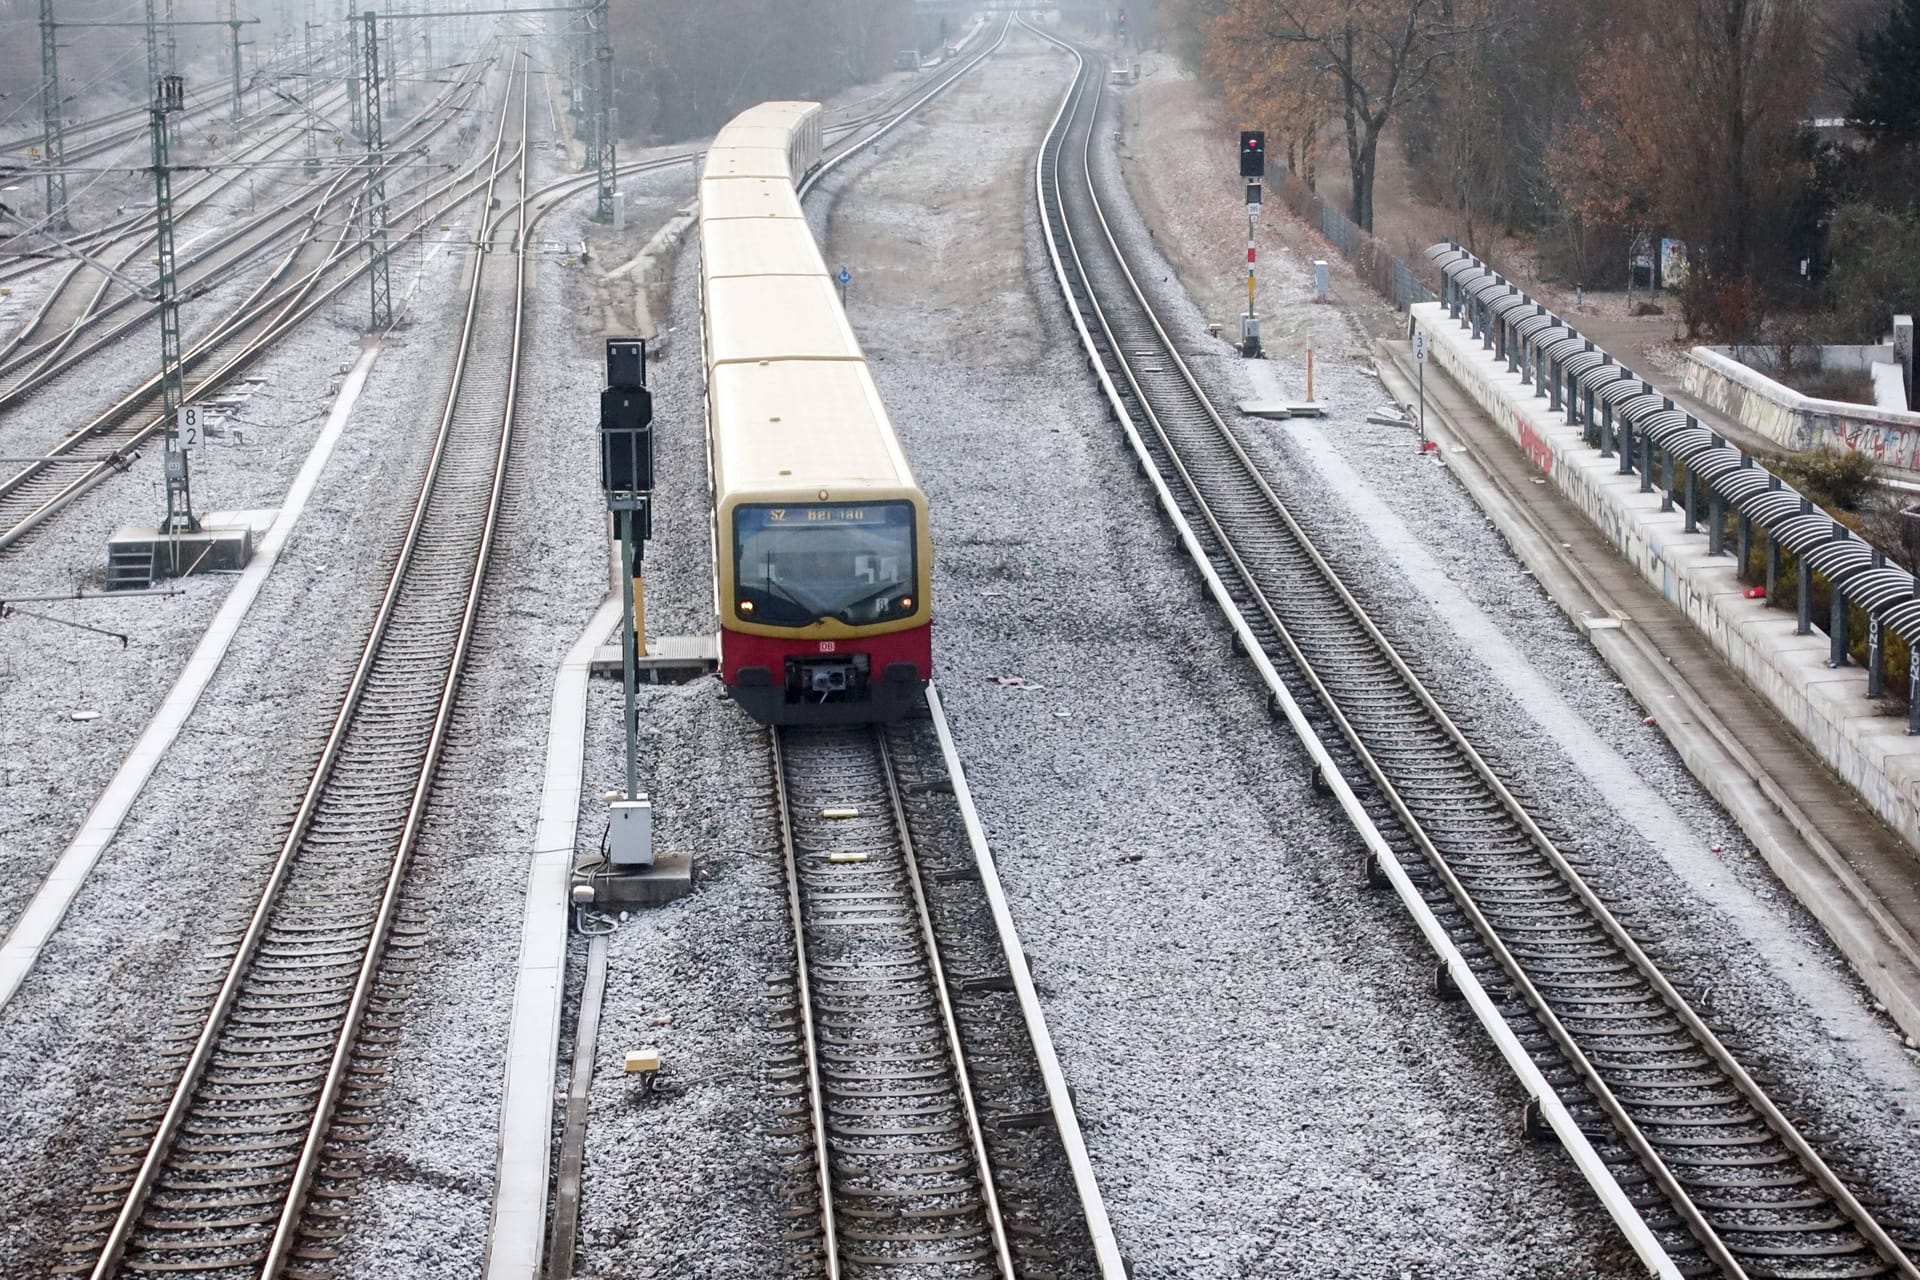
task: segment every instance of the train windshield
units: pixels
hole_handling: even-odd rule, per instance
[[[826,618],[857,626],[911,616],[917,606],[913,504],[894,501],[862,504],[828,503],[800,506],[743,505],[734,510],[735,608],[739,620],[777,626],[802,627]]]

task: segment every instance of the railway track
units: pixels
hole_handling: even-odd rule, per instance
[[[213,392],[236,378],[273,345],[366,272],[365,264],[353,261],[356,246],[347,233],[355,218],[351,208],[331,244],[309,237],[228,318],[183,352],[189,401]],[[131,465],[138,449],[166,426],[158,416],[159,382],[157,374],[47,450],[42,460],[26,464],[0,482],[0,554],[18,545],[77,500]],[[1004,20],[985,48],[923,84],[910,87],[896,98],[892,108],[836,125],[828,159],[802,186],[803,194],[837,165],[947,90],[1000,45],[1011,25]],[[427,201],[450,191],[456,203],[465,191],[452,181],[435,186],[428,196],[389,215],[392,227],[435,221],[441,212]],[[551,184],[534,195],[549,207],[595,179],[589,174]],[[619,166],[621,176],[669,168],[699,156],[689,153]],[[0,409],[13,402],[0,390]],[[35,388],[51,379],[33,374]],[[461,178],[483,180],[470,168]]]
[[[954,780],[928,721],[902,725],[773,730],[770,740],[793,944],[795,1017],[771,1065],[784,1134],[795,1146],[785,1169],[801,1262],[828,1276],[925,1275],[1072,1280],[1123,1273],[1070,1109],[1054,1105],[1012,973],[1007,935],[996,933],[979,865],[956,801]]]
[[[880,730],[860,728],[816,731],[774,730],[772,744],[799,995],[798,1067],[805,1083],[795,1108],[811,1115],[820,1222],[820,1256],[828,1276],[887,1268],[976,1266],[975,1274],[1013,1277],[1014,1271],[984,1138],[889,749]]]
[[[425,816],[479,609],[507,472],[513,433],[526,281],[528,73],[522,67],[500,127],[507,154],[475,201],[482,232],[449,393],[412,513],[369,636],[291,827],[244,922],[232,931],[203,983],[190,986],[164,1051],[164,1071],[127,1125],[66,1252],[62,1273],[106,1277],[147,1274],[325,1275],[334,1256],[379,1099],[382,1069],[405,984],[406,950],[419,942],[400,906],[412,848]]]
[[[312,232],[299,240],[263,282],[223,319],[182,353],[188,400],[198,399],[233,381],[272,346],[364,275],[368,266],[352,233],[361,182],[356,177],[342,219],[330,237],[322,237],[317,213],[311,221]],[[50,448],[41,460],[28,463],[0,482],[0,552],[13,547],[99,483],[127,469],[140,446],[163,429],[157,373]],[[463,203],[474,189],[492,182],[500,161],[497,147],[455,175],[432,183],[409,202],[395,201],[390,216],[397,244],[405,239],[408,227],[430,223]],[[349,176],[342,174],[333,183],[344,192]]]
[[[147,159],[145,148],[150,129],[148,107],[141,105],[63,129],[70,143],[63,150],[64,163],[70,166],[132,146],[142,148],[129,172],[143,168]],[[204,124],[216,135],[241,137],[290,113],[286,105],[278,102],[270,109],[248,112],[237,125],[226,117],[231,105],[223,98],[204,99],[191,105],[176,125],[183,137]],[[136,213],[116,217],[97,227],[85,228],[68,238],[96,255],[115,239],[151,219]],[[0,284],[46,268],[51,250],[19,250],[14,245],[0,259]],[[44,145],[43,135],[0,145],[0,155],[9,151],[26,152]],[[12,175],[26,186],[43,182],[44,176],[29,164]],[[175,198],[184,205],[193,196],[192,188],[184,185]],[[272,67],[257,70],[256,75],[271,79],[283,73]],[[105,130],[102,136],[74,142],[77,133]],[[324,67],[329,60],[324,50],[316,50],[316,61]],[[178,157],[179,163],[192,163],[185,157]],[[315,104],[314,111],[324,110],[323,104]],[[213,173],[204,178],[217,180]]]
[[[1663,1274],[1715,1274],[1733,1277],[1920,1277],[1915,1262],[1672,984],[1579,872],[1580,855],[1549,835],[1419,680],[1313,545],[1210,402],[1154,315],[1106,221],[1089,151],[1105,80],[1103,59],[1075,48],[1080,69],[1036,165],[1037,196],[1064,293],[1141,461],[1256,661],[1274,675],[1276,707],[1294,704],[1351,786],[1400,865],[1409,868],[1479,982],[1507,1007],[1506,1021],[1640,1212],[1663,1254],[1648,1260]]]
[[[11,409],[34,391],[118,342],[156,314],[158,304],[116,288],[111,278],[87,264],[76,262],[55,285],[32,320],[14,335],[0,359],[0,414]],[[289,236],[314,234],[323,218],[345,216],[365,184],[364,170],[319,177],[288,194],[270,193],[271,207],[199,239],[179,261],[176,289],[183,300],[202,294],[228,281]],[[153,246],[151,213],[111,243],[113,266],[125,272]],[[431,108],[400,128],[394,151],[419,143],[446,122]],[[178,213],[176,227],[192,225],[193,214],[215,202],[242,175],[236,170]],[[260,148],[267,156],[290,143],[291,137],[275,137]],[[403,157],[388,157],[383,167],[390,176],[403,166]],[[82,346],[74,345],[95,329],[104,329]],[[469,81],[463,92],[473,92],[478,83]]]

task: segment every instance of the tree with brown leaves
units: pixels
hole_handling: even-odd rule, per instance
[[[1549,169],[1572,214],[1594,220],[1632,224],[1687,240],[1697,260],[1722,279],[1749,277],[1757,267],[1782,271],[1789,264],[1758,261],[1761,251],[1778,244],[1794,199],[1812,175],[1801,145],[1802,121],[1821,69],[1811,0],[1619,0],[1609,29],[1582,76],[1583,113],[1555,136]]]

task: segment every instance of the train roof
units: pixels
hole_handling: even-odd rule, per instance
[[[744,177],[791,180],[789,155],[785,145],[773,146],[754,145],[711,148],[706,156],[702,171],[702,178],[726,177]]]
[[[783,178],[723,177],[705,177],[698,186],[702,221],[750,218],[780,218],[803,219],[802,213],[791,182]]]
[[[894,435],[875,384],[863,361],[795,361],[720,366],[710,372],[716,501],[819,500],[824,489],[830,502],[876,497],[918,496],[914,478]]]
[[[799,359],[862,361],[862,352],[840,305],[833,283],[824,276],[757,276],[708,279],[706,287],[706,360],[709,368],[730,363]]]
[[[778,145],[785,146],[784,138],[809,117],[822,109],[818,102],[786,100],[763,102],[742,112],[727,123],[716,136],[715,145],[734,145],[735,135],[748,133],[756,129],[777,130],[783,138]]]
[[[703,222],[701,229],[701,248],[705,275],[708,280],[747,276],[827,276],[827,269],[808,225],[801,219],[724,219]]]

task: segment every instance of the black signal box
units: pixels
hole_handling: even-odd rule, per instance
[[[601,394],[601,432],[604,488],[610,493],[624,492],[633,493],[650,491],[653,487],[652,396],[646,388],[608,387]]]
[[[644,339],[622,339],[607,339],[606,351],[607,385],[613,387],[640,388],[646,385],[646,344]]]
[[[1255,130],[1243,130],[1240,134],[1240,177],[1252,179],[1264,178],[1265,170],[1265,131]]]
[[[601,392],[600,429],[603,486],[613,510],[643,509],[644,496],[654,488],[654,452],[651,428],[653,413],[652,395],[645,385],[646,343],[639,339],[609,339],[606,350],[608,386]]]

